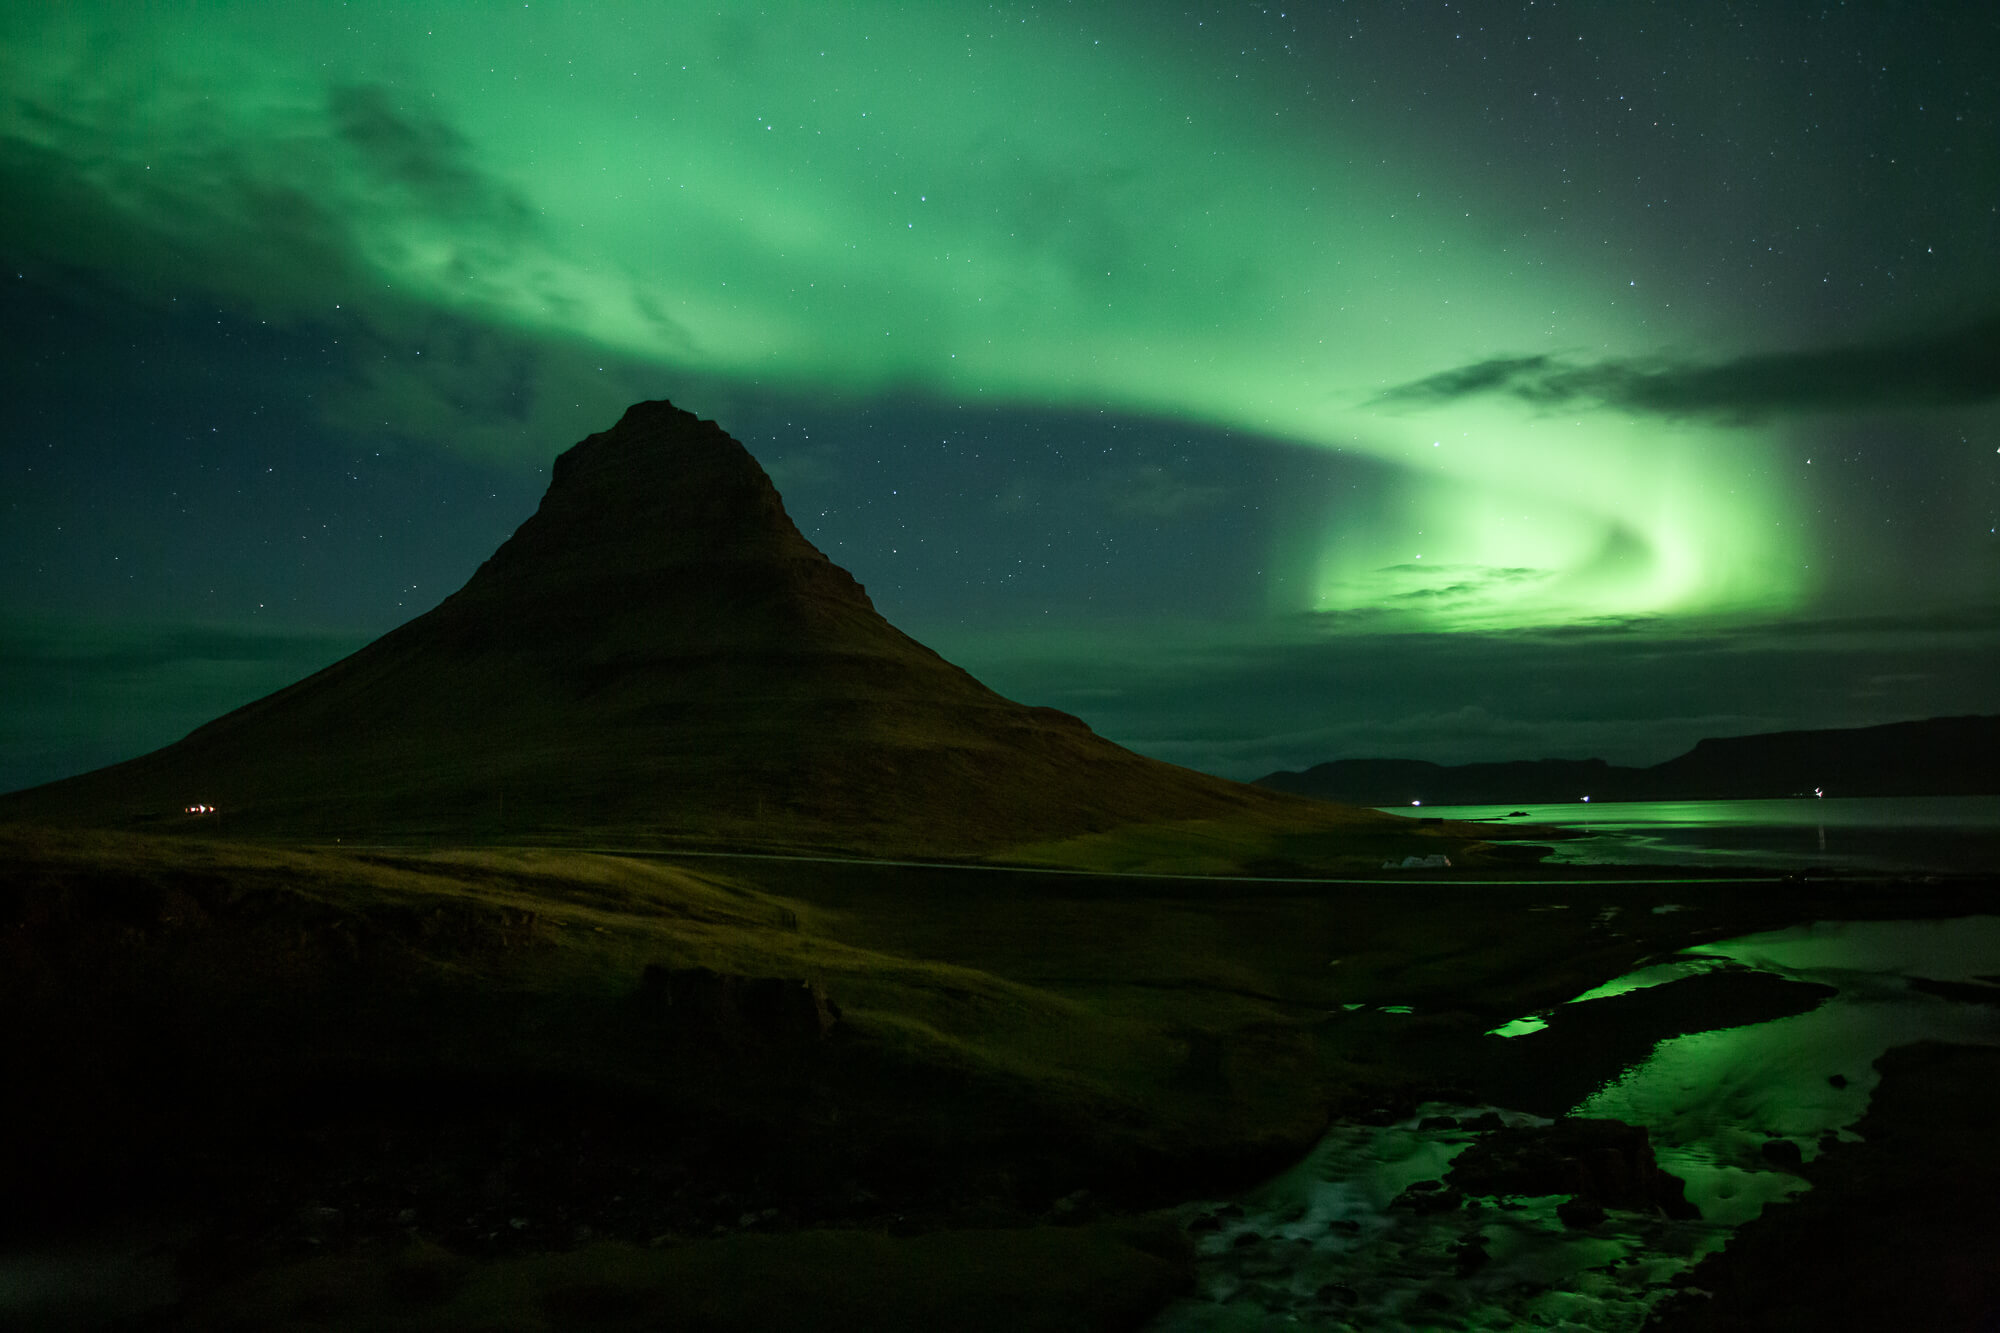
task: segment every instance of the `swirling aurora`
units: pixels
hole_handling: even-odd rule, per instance
[[[798,510],[823,509],[840,557],[887,594],[953,575],[891,567],[838,486],[896,490],[894,467],[850,447],[820,490],[779,420],[817,412],[821,438],[848,439],[843,421],[974,409],[1003,433],[1010,414],[1092,414],[1248,443],[1235,467],[1254,472],[1272,450],[1324,454],[1332,471],[1263,505],[1227,622],[1259,642],[1440,634],[1440,643],[1616,624],[1772,626],[1853,593],[1852,538],[1880,482],[1825,480],[1836,455],[1821,406],[1717,395],[1664,405],[1602,390],[1602,369],[1667,377],[1913,338],[1926,329],[1972,327],[1994,296],[1994,220],[1975,189],[1995,182],[1992,87],[1975,75],[1992,31],[1894,33],[1888,54],[1932,57],[1920,75],[1774,69],[1750,86],[1735,72],[1787,18],[1636,20],[1614,5],[1414,18],[1366,7],[1301,15],[1253,5],[1161,14],[1128,5],[667,5],[23,5],[0,19],[3,165],[21,210],[0,230],[45,305],[85,288],[120,309],[156,313],[180,301],[329,351],[309,409],[329,452],[380,433],[517,482],[633,397],[674,395],[754,443]],[[1922,484],[1958,543],[1933,561],[1935,603],[1989,603],[1994,385],[1978,378],[1929,400],[1842,407],[1837,428],[1928,446]],[[993,622],[1016,640],[975,669],[1059,657],[1105,608],[1065,605],[1056,580],[1042,626]],[[906,619],[951,641],[954,630],[918,588]],[[1219,541],[1187,512],[1154,507],[1191,547]],[[1792,34],[1803,49],[1841,51],[1857,34],[1831,28]],[[1525,387],[1505,375],[1532,363],[1575,372]],[[11,558],[45,571],[51,552],[22,540]],[[1120,739],[1176,742],[1157,719]],[[1827,103],[1850,84],[1873,91],[1843,110]],[[347,615],[379,633],[389,606]],[[1204,486],[1234,485],[1227,459]]]

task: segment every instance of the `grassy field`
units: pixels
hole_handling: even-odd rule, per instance
[[[952,1231],[902,1238],[856,1229],[739,1236],[653,1247],[598,1241],[568,1250],[473,1261],[422,1241],[346,1252],[264,1270],[219,1291],[198,1315],[202,1327],[263,1333],[286,1329],[378,1333],[460,1328],[507,1333],[559,1333],[568,1329],[619,1330],[693,1329],[748,1333],[783,1327],[850,1333],[957,1328],[968,1333],[1077,1333],[1133,1326],[1178,1291],[1185,1281],[1184,1241],[1171,1226],[1129,1224]]]
[[[1698,884],[1668,889],[1429,878],[1387,885],[599,854],[528,849],[366,850],[256,845],[0,828],[0,1001],[16,1022],[10,1066],[15,1124],[0,1169],[15,1244],[135,1209],[168,1209],[202,1221],[183,1258],[190,1326],[643,1327],[676,1292],[737,1292],[689,1327],[779,1326],[800,1310],[900,1311],[912,1327],[1122,1327],[1170,1293],[1185,1267],[1156,1229],[1119,1222],[1161,1205],[1243,1186],[1301,1154],[1333,1115],[1478,1092],[1487,1030],[1691,941],[1814,916],[1921,912],[1911,893]],[[1221,833],[1181,826],[1127,837],[1109,863],[1153,865]],[[1589,1037],[1538,1046],[1546,1059],[1587,1066]],[[942,1265],[954,1275],[930,1307],[909,1276]],[[520,1312],[516,1323],[480,1322],[495,1301]],[[745,1284],[750,1269],[797,1278]]]

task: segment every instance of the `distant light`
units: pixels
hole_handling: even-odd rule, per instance
[[[1410,804],[1414,807],[1420,807],[1422,804],[1421,800],[1412,800]]]
[[[1587,803],[1591,800],[1590,796],[1586,795],[1581,797],[1581,800],[1586,803]]]
[[[184,807],[184,813],[193,816],[204,815],[217,812],[215,806],[204,804],[195,804]]]

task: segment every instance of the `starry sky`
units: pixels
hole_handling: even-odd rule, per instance
[[[1571,2],[1465,4],[779,3],[81,0],[0,10],[0,421],[0,790],[140,754],[354,649],[447,596],[536,506],[553,455],[650,397],[714,418],[758,455],[805,534],[860,578],[888,618],[1012,697],[1066,709],[1138,751],[1239,778],[1339,757],[1668,759],[1703,736],[2000,710],[2000,79],[2000,17],[1983,5]]]

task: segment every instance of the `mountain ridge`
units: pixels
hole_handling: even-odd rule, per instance
[[[1455,805],[1606,800],[1756,799],[1813,794],[1815,787],[1830,796],[1979,795],[2000,793],[2000,716],[1969,715],[1883,724],[1864,728],[1798,730],[1704,739],[1680,756],[1646,768],[1612,766],[1601,759],[1510,761],[1445,766],[1420,760],[1356,759],[1330,761],[1304,770],[1278,772],[1256,779],[1257,786],[1368,806],[1424,804]]]

